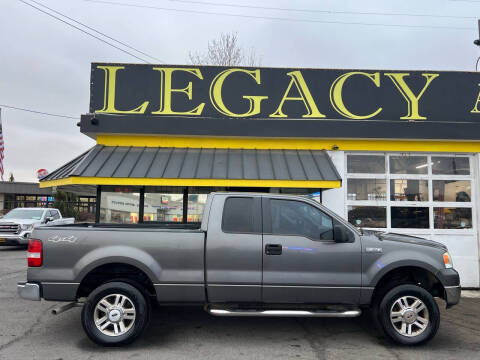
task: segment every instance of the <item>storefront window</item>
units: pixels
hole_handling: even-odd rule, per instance
[[[204,210],[208,195],[209,194],[189,194],[188,199],[188,217],[187,222],[201,222],[203,217]]]
[[[386,195],[387,191],[386,186],[386,179],[351,179],[348,181],[347,192],[347,198],[350,200],[386,200]]]
[[[390,156],[390,174],[428,174],[428,169],[429,164],[427,161],[427,156]]]
[[[381,155],[349,155],[347,158],[347,173],[369,173],[374,174],[385,173],[385,156]]]
[[[432,180],[433,188],[433,195],[434,201],[461,202],[471,202],[471,182],[468,180]]]
[[[429,207],[391,207],[391,228],[429,228]]]
[[[110,223],[127,224],[138,223],[139,219],[139,209],[140,193],[138,189],[128,188],[116,188],[112,187],[107,190],[102,190],[101,196],[100,213],[99,221],[102,223]]]
[[[12,209],[16,207],[16,198],[14,194],[5,194],[4,197],[4,209],[1,213],[5,213]]]
[[[147,193],[146,191],[144,201],[144,217],[143,221],[147,222],[151,221],[156,222],[183,222],[183,193]]]
[[[204,211],[208,195],[213,192],[230,191],[239,191],[239,189],[232,188],[218,187],[188,187],[188,203],[187,222],[201,222],[203,218]]]
[[[434,227],[437,229],[461,229],[472,228],[472,208],[434,208]]]
[[[348,206],[348,221],[355,226],[359,227],[378,228],[383,228],[387,227],[386,217],[386,207],[368,206]]]
[[[470,165],[468,157],[446,157],[432,156],[432,174],[445,175],[470,175]]]
[[[390,191],[391,195],[390,199],[393,201],[428,201],[428,181],[426,180],[394,179],[390,181]]]
[[[346,204],[349,221],[355,226],[364,227],[396,229],[472,229],[472,200],[474,196],[473,177],[470,171],[470,156],[443,156],[424,154],[387,154],[382,155],[372,155],[347,154]],[[380,164],[378,171],[386,162],[387,168],[381,173],[375,173],[368,162],[368,156],[376,157]],[[366,168],[370,167],[368,171],[362,168],[361,159],[365,159]]]

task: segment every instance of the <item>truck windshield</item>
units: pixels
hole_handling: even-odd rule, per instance
[[[44,210],[17,209],[13,209],[2,218],[5,219],[21,219],[40,220],[42,217],[42,213],[43,215]]]

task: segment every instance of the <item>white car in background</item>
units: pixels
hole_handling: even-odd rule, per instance
[[[73,224],[75,219],[73,218],[63,218],[59,210],[50,208],[14,208],[0,219],[0,246],[3,245],[28,245],[30,236],[34,228],[48,224],[49,226],[56,225]]]

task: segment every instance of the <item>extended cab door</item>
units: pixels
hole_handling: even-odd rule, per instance
[[[262,201],[264,221],[263,227],[264,231],[263,241],[264,245],[263,262],[263,303],[311,303],[354,304],[359,301],[361,282],[361,246],[359,237],[351,230],[313,204],[301,200],[264,197]],[[334,225],[341,225],[351,238],[351,242],[339,243],[334,241]]]
[[[209,217],[206,244],[206,280],[208,301],[212,303],[241,302],[261,302],[262,260],[262,249],[261,196],[224,195],[216,194],[213,199]]]

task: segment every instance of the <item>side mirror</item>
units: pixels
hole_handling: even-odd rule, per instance
[[[334,225],[334,238],[335,242],[340,243],[344,243],[349,242],[350,239],[349,238],[348,233],[344,226],[340,225]]]
[[[46,223],[50,222],[54,220],[53,217],[50,216],[45,218],[45,223]]]

